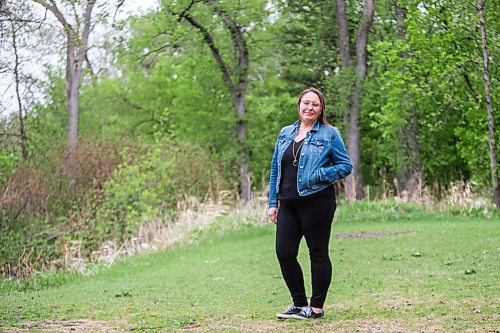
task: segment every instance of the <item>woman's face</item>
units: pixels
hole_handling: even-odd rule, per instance
[[[308,92],[303,95],[301,101],[299,105],[299,114],[300,118],[304,123],[309,124],[314,124],[317,120],[321,113],[321,105],[320,100],[317,94],[313,92]]]

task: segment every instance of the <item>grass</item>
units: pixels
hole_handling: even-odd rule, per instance
[[[210,332],[301,331],[312,330],[323,332],[381,331],[498,332],[500,320],[498,305],[500,301],[499,264],[500,254],[500,222],[498,218],[465,217],[446,215],[436,215],[406,208],[390,207],[383,214],[357,213],[361,218],[349,220],[350,213],[361,207],[340,206],[339,218],[334,224],[330,251],[334,271],[324,319],[312,322],[276,321],[274,315],[290,303],[274,252],[274,226],[226,228],[215,228],[199,237],[193,244],[177,246],[168,251],[135,256],[118,262],[109,269],[100,269],[92,277],[73,274],[47,274],[20,284],[4,283],[0,289],[0,330],[13,331],[22,328],[34,331],[74,329],[82,331],[131,331],[136,332],[181,331]],[[308,291],[310,279],[307,250],[303,241],[300,254]],[[335,238],[340,233],[358,237],[360,232],[371,232],[370,237]],[[404,234],[388,235],[398,231],[411,231]]]

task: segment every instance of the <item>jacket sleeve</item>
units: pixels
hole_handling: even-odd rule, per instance
[[[331,183],[338,180],[342,179],[346,177],[351,173],[352,169],[352,165],[348,155],[343,141],[340,132],[335,128],[333,128],[333,132],[329,147],[330,151],[330,155],[332,159],[331,165],[319,168],[319,180]]]
[[[278,150],[279,134],[276,142],[272,160],[271,163],[270,177],[269,184],[269,201],[268,208],[277,207],[278,203],[276,190],[278,170],[278,163],[277,158],[278,154]]]

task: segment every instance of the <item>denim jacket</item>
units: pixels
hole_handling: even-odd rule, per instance
[[[297,187],[299,196],[306,196],[318,192],[322,190],[336,181],[346,177],[351,173],[352,166],[340,133],[336,128],[316,122],[309,132],[308,132],[302,147],[298,168],[297,181]],[[292,125],[287,126],[282,129],[279,134],[276,143],[271,165],[269,196],[269,208],[278,206],[278,193],[280,185],[281,173],[281,163],[284,152],[296,137],[300,123],[300,119]]]

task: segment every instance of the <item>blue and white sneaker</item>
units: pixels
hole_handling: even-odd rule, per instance
[[[303,307],[301,311],[299,313],[295,314],[294,314],[290,317],[297,319],[316,319],[324,317],[324,311],[322,311],[319,313],[314,312],[311,307]]]
[[[302,310],[304,308],[293,306],[295,305],[289,305],[284,312],[280,313],[279,313],[275,316],[279,319],[285,319],[292,318],[293,315],[295,315],[299,314]]]

